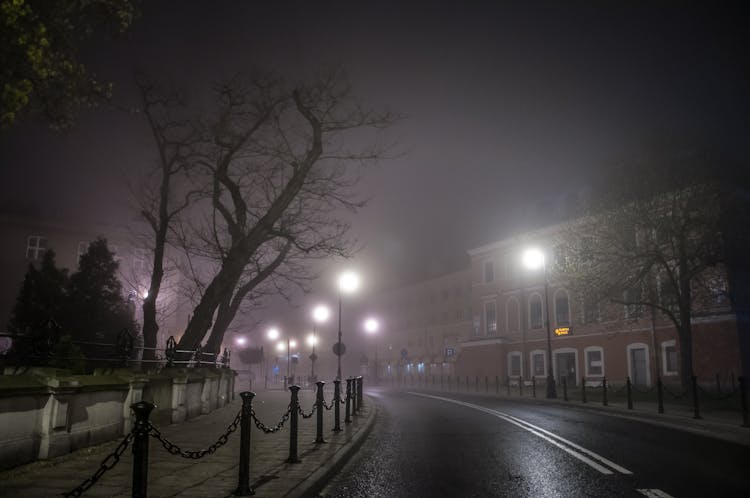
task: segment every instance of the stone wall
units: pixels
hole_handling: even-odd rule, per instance
[[[65,370],[42,368],[25,369],[9,368],[0,377],[0,470],[40,459],[52,458],[75,450],[121,437],[130,431],[134,420],[129,405],[142,400],[149,401],[157,405],[150,419],[158,426],[181,422],[224,406],[233,399],[235,372],[228,369],[208,367],[204,368],[168,368],[155,373],[144,373],[127,370],[114,370],[87,375],[71,375]]]

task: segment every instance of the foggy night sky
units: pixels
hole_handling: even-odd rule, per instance
[[[125,38],[98,43],[86,56],[101,77],[115,81],[115,101],[134,104],[131,74],[134,67],[186,87],[197,100],[212,81],[258,65],[295,78],[323,66],[343,65],[353,82],[355,93],[376,108],[386,108],[408,116],[389,133],[407,154],[371,170],[361,188],[374,199],[355,220],[355,230],[366,247],[354,264],[370,269],[373,288],[457,270],[468,250],[540,224],[536,204],[585,187],[606,165],[637,153],[643,144],[663,136],[693,138],[718,148],[728,156],[745,161],[748,126],[748,17],[742,8],[707,1],[703,7],[685,7],[683,2],[439,2],[369,2],[151,1]],[[101,108],[85,114],[73,131],[63,136],[32,125],[19,126],[0,137],[1,204],[35,203],[55,215],[115,220],[129,216],[123,180],[155,156],[147,129],[137,116]]]

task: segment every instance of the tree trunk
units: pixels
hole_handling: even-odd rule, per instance
[[[150,294],[144,301],[142,306],[143,312],[143,329],[142,331],[144,348],[142,358],[144,360],[150,361],[155,359],[155,350],[157,343],[157,335],[159,327],[156,318],[156,305],[155,300]]]

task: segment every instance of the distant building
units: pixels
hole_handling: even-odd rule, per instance
[[[381,329],[373,339],[377,344],[377,375],[380,380],[395,382],[405,378],[412,379],[454,374],[461,344],[470,336],[471,324],[471,289],[468,271],[462,270],[421,282],[380,293],[367,303],[369,307],[381,322]],[[369,374],[375,376],[375,352],[373,346]]]
[[[79,257],[87,251],[89,243],[100,237],[104,237],[119,263],[120,278],[125,296],[133,302],[136,320],[142,324],[141,304],[144,294],[148,288],[152,256],[147,244],[141,241],[134,231],[127,227],[102,225],[94,226],[39,219],[35,217],[0,214],[0,233],[3,243],[0,247],[0,273],[4,276],[0,285],[0,330],[5,331],[14,305],[29,264],[38,264],[47,250],[52,249],[55,253],[58,268],[67,268],[71,273],[77,270]],[[179,283],[174,275],[162,288],[158,303],[162,315],[156,346],[163,348],[169,335],[180,336],[186,323],[186,312],[180,308],[177,287]]]

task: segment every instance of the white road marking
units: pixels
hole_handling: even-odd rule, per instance
[[[648,497],[653,498],[675,498],[667,493],[659,489],[637,489],[638,492]]]
[[[544,429],[516,417],[478,405],[453,399],[413,392],[408,393],[410,394],[458,404],[487,413],[519,427],[541,438],[554,445],[600,472],[604,474],[613,474],[612,469],[623,474],[633,474],[629,470],[613,462],[598,454]],[[608,465],[611,468],[607,468],[600,464]],[[670,495],[663,495],[666,498]],[[593,460],[598,460],[599,463]]]

